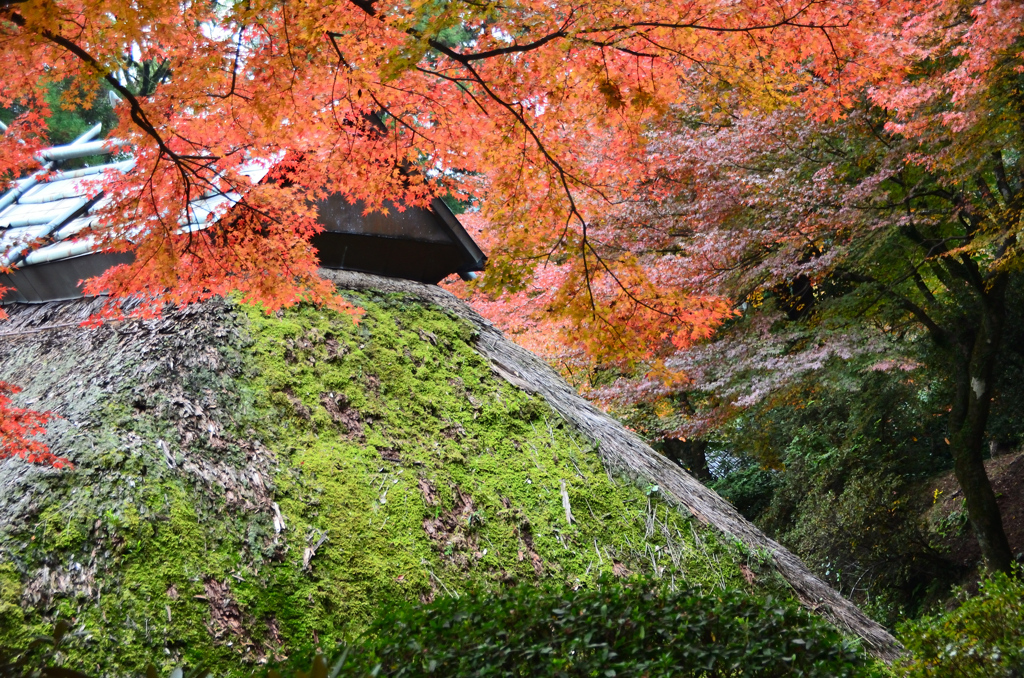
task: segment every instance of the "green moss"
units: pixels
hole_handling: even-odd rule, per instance
[[[25,634],[25,616],[20,605],[21,589],[20,575],[11,564],[0,564],[0,645],[12,646],[22,642]]]
[[[472,583],[513,581],[522,578],[557,578],[569,583],[591,582],[599,573],[652,570],[699,587],[736,582],[739,571],[712,536],[697,530],[686,518],[640,488],[610,479],[588,441],[568,429],[545,403],[494,377],[485,360],[473,349],[471,328],[439,311],[402,298],[360,295],[352,300],[368,312],[358,327],[344,316],[308,306],[271,317],[249,310],[256,370],[252,384],[274,415],[269,442],[287,469],[278,475],[277,495],[290,532],[304,540],[287,554],[293,572],[302,570],[306,548],[327,537],[309,561],[309,573],[296,582],[294,601],[315,601],[282,621],[281,632],[295,642],[318,635],[337,636],[361,628],[383,600],[453,594]],[[567,522],[561,494],[564,486],[575,522]]]
[[[204,663],[219,673],[278,658],[305,646],[351,637],[364,629],[383,602],[460,594],[471,587],[502,586],[516,581],[551,580],[587,587],[601,574],[651,573],[697,588],[743,585],[736,550],[660,499],[657,490],[610,477],[591,445],[544,403],[497,378],[474,348],[471,327],[439,310],[396,295],[352,295],[367,314],[358,325],[343,315],[308,305],[269,316],[246,306],[217,316],[214,329],[201,334],[208,346],[191,347],[186,332],[163,350],[165,362],[139,363],[130,380],[104,400],[74,453],[78,469],[58,478],[30,528],[0,534],[17,566],[0,564],[0,621],[25,610],[10,626],[37,624],[58,615],[71,617],[88,638],[70,653],[70,663],[99,676],[137,672],[151,660],[161,666]],[[40,584],[42,566],[68,575],[70,585]],[[26,606],[8,587],[41,590],[40,599]],[[567,497],[574,521],[568,522],[562,494]]]
[[[73,661],[97,673],[109,673],[112,668],[138,670],[151,661],[168,666],[181,663],[192,664],[231,662],[237,654],[225,643],[211,643],[210,622],[210,602],[205,582],[222,580],[232,572],[232,554],[226,550],[209,548],[208,538],[217,534],[217,529],[208,534],[202,527],[191,496],[182,488],[169,484],[162,487],[159,496],[150,492],[143,493],[152,506],[157,498],[163,501],[166,512],[162,514],[144,514],[132,505],[120,514],[117,527],[120,552],[115,560],[117,570],[100,579],[104,589],[97,598],[97,603],[73,613],[76,623],[93,632],[89,643],[72,654]],[[156,515],[156,520],[146,519],[145,515]]]

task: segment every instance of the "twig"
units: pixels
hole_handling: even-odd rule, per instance
[[[572,514],[570,502],[566,486],[564,479],[560,479],[560,493],[567,523],[571,525],[575,522]]]

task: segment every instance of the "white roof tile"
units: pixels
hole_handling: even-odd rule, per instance
[[[87,178],[76,178],[53,181],[38,184],[18,198],[18,205],[46,203],[56,200],[86,195],[91,190],[96,191],[95,183],[100,177],[91,177]]]
[[[102,173],[109,171],[131,172],[136,161],[131,158],[113,163],[64,171],[50,163],[35,174],[39,182],[32,186],[32,175],[18,180],[7,193],[0,196],[0,201],[12,203],[0,210],[0,264],[26,266],[84,254],[99,241],[91,236],[68,241],[99,220],[91,215],[110,200],[103,196],[91,203],[85,203],[86,198],[95,197],[104,180]],[[182,232],[200,230],[208,227],[227,212],[241,197],[236,193],[208,195],[191,202],[188,214],[182,216]],[[41,157],[77,157],[87,150],[91,153],[109,152],[109,146],[91,139],[100,131],[98,126],[73,143],[42,152]],[[255,184],[261,182],[281,156],[276,156],[269,159],[250,161],[237,170]],[[22,258],[23,246],[39,239],[51,241]],[[77,208],[87,207],[85,213],[73,218]]]
[[[15,228],[34,225],[44,225],[64,213],[73,205],[80,201],[76,198],[67,198],[44,203],[34,203],[26,204],[16,203],[5,210],[0,216],[0,228]]]

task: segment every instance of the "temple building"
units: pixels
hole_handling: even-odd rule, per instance
[[[102,191],[96,192],[95,179],[105,171],[132,172],[136,161],[126,153],[118,153],[117,142],[94,140],[101,130],[99,124],[70,144],[50,148],[40,152],[41,170],[19,180],[0,199],[0,264],[14,268],[10,275],[0,275],[0,285],[8,288],[2,302],[40,303],[82,297],[80,281],[99,275],[112,266],[132,261],[132,253],[102,251],[87,230],[99,221],[96,213],[106,199]],[[319,220],[326,230],[312,238],[324,268],[348,270],[433,284],[454,273],[468,279],[484,268],[486,257],[442,199],[436,197],[428,208],[416,207],[363,214],[363,207],[335,194],[318,203]],[[233,193],[204,195],[190,202],[189,221],[183,228],[201,229],[216,221],[209,216],[228,213],[241,196]],[[264,181],[273,163],[253,162],[242,169],[254,184]],[[61,169],[72,160],[100,155],[106,162],[82,168]]]

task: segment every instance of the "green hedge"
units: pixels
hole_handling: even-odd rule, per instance
[[[372,626],[363,643],[348,648],[343,660],[328,661],[339,676],[531,676],[535,677],[644,676],[823,676],[834,677],[862,675],[868,663],[856,644],[816,618],[790,604],[767,598],[756,598],[741,592],[721,592],[709,595],[689,591],[671,592],[646,582],[621,583],[605,581],[596,587],[577,590],[521,585],[496,594],[479,593],[390,609]]]

